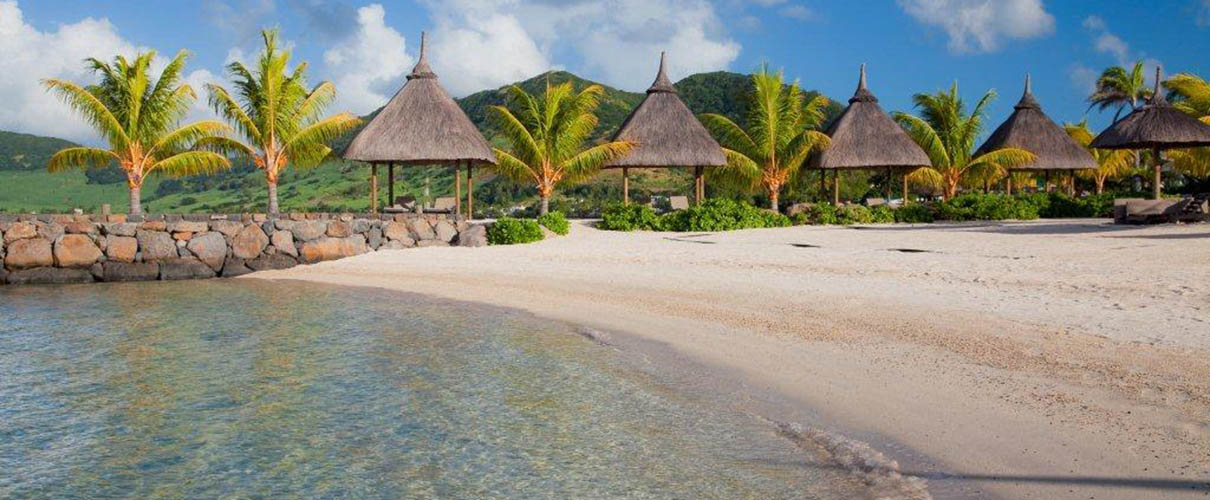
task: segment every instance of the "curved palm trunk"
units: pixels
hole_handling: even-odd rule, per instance
[[[129,202],[130,206],[129,215],[142,215],[141,196],[141,186],[137,186],[131,185],[129,188]]]
[[[277,190],[277,183],[276,179],[268,179],[268,210],[270,214],[278,214],[279,210]]]
[[[1105,178],[1101,177],[1097,177],[1096,182],[1095,191],[1097,195],[1103,194],[1103,190],[1105,181]]]
[[[774,190],[770,192],[770,209],[775,212],[779,212],[779,195],[778,191]]]
[[[541,201],[539,211],[539,215],[547,215],[549,211],[549,195],[545,195],[540,197]]]

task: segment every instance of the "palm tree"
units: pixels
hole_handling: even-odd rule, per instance
[[[1089,109],[1096,107],[1102,111],[1109,108],[1117,108],[1114,117],[1115,122],[1128,105],[1131,110],[1138,108],[1139,102],[1145,102],[1152,93],[1145,81],[1144,63],[1140,60],[1134,63],[1130,71],[1120,66],[1115,66],[1105,69],[1102,74],[1097,80],[1095,89],[1088,99],[1090,103]]]
[[[531,182],[536,185],[541,202],[539,213],[544,216],[549,210],[549,200],[555,188],[563,184],[580,182],[594,174],[607,162],[629,153],[637,144],[629,141],[607,142],[585,149],[584,144],[597,125],[598,120],[594,113],[604,92],[600,85],[591,85],[576,93],[570,81],[553,87],[548,80],[543,95],[530,95],[517,85],[510,86],[507,91],[515,112],[504,106],[489,107],[490,118],[510,144],[511,152],[495,149],[498,163],[495,168],[496,172],[519,183]]]
[[[86,60],[87,66],[101,78],[97,84],[85,86],[59,79],[43,79],[42,83],[85,119],[108,142],[108,148],[76,147],[63,149],[50,158],[48,168],[52,173],[68,169],[103,168],[115,161],[126,176],[129,190],[130,214],[142,214],[141,188],[149,175],[153,173],[181,176],[209,173],[230,167],[229,159],[211,152],[190,150],[198,141],[226,131],[227,127],[219,121],[202,121],[178,127],[197,95],[189,85],[180,82],[187,55],[185,51],[179,52],[153,82],[148,70],[157,53],[152,51],[138,54],[132,61],[118,55],[111,64],[92,58]]]
[[[828,147],[831,141],[825,134],[816,130],[823,120],[828,100],[822,94],[804,103],[805,96],[797,83],[785,85],[783,73],[762,68],[752,76],[753,91],[745,129],[723,115],[706,113],[699,117],[723,147],[728,165],[714,170],[712,174],[721,180],[749,190],[763,189],[769,198],[771,210],[779,210],[780,190],[795,176],[810,153]]]
[[[278,48],[278,34],[276,30],[263,30],[262,35],[265,47],[251,71],[240,62],[232,62],[227,67],[239,100],[219,84],[207,84],[210,105],[242,135],[245,142],[229,138],[211,139],[205,143],[217,150],[235,153],[248,158],[265,174],[268,187],[268,212],[278,214],[277,186],[281,172],[289,166],[312,167],[321,163],[331,152],[328,143],[358,126],[362,122],[350,113],[343,113],[321,118],[321,114],[336,96],[335,87],[327,80],[308,90],[305,78],[306,62],[299,64],[287,74],[291,53]]]
[[[1078,175],[1094,179],[1096,187],[1095,193],[1099,195],[1103,193],[1105,183],[1108,179],[1119,178],[1128,174],[1133,170],[1137,154],[1134,150],[1108,150],[1096,149],[1089,147],[1094,138],[1094,133],[1088,128],[1087,119],[1077,124],[1065,124],[1064,129],[1076,142],[1088,149],[1095,159],[1098,165],[1098,169],[1091,171],[1081,171]]]
[[[971,171],[1007,171],[1034,161],[1035,156],[1027,151],[1017,148],[1004,148],[972,158],[975,142],[982,130],[986,107],[996,96],[995,92],[990,90],[981,98],[970,113],[966,113],[964,102],[958,95],[958,87],[956,82],[948,91],[939,91],[934,94],[921,93],[913,95],[913,101],[920,110],[921,117],[900,112],[894,113],[894,118],[926,153],[932,162],[930,167],[919,170],[916,176],[927,183],[940,183],[946,200],[955,196],[964,176]]]
[[[1210,124],[1210,84],[1200,77],[1190,74],[1177,74],[1162,84],[1173,94],[1173,106],[1198,119],[1204,123]],[[1168,150],[1168,155],[1173,161],[1174,167],[1186,175],[1200,179],[1210,178],[1210,148],[1194,148],[1185,150]]]

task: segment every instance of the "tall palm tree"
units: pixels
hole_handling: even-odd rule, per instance
[[[1132,110],[1136,108],[1150,97],[1152,92],[1145,81],[1144,63],[1140,60],[1135,62],[1129,71],[1119,65],[1106,68],[1097,80],[1094,92],[1089,96],[1090,108],[1096,107],[1102,111],[1109,108],[1117,108],[1114,117],[1114,122],[1118,119],[1127,106]]]
[[[63,149],[50,158],[48,169],[53,172],[76,168],[103,168],[115,161],[128,179],[130,214],[142,214],[141,188],[150,174],[159,173],[174,176],[182,176],[209,173],[231,167],[227,158],[212,152],[190,150],[198,141],[227,131],[227,127],[219,121],[202,121],[178,127],[197,95],[189,85],[180,82],[187,55],[185,51],[178,52],[154,81],[148,68],[157,54],[153,51],[138,54],[132,61],[118,55],[111,64],[93,58],[87,59],[86,64],[100,79],[95,85],[82,86],[66,80],[44,79],[42,83],[85,119],[108,142],[108,148],[76,147]]]
[[[1129,174],[1134,169],[1137,153],[1132,150],[1106,150],[1090,148],[1090,145],[1094,138],[1094,133],[1088,128],[1087,119],[1077,124],[1065,124],[1064,129],[1076,142],[1088,149],[1098,164],[1098,169],[1090,171],[1081,171],[1077,174],[1093,179],[1096,187],[1095,193],[1099,195],[1103,193],[1105,182],[1109,179],[1119,178]]]
[[[502,105],[489,108],[490,118],[510,144],[511,151],[495,149],[498,163],[495,168],[496,172],[517,182],[535,183],[541,202],[539,212],[543,216],[549,212],[549,200],[555,188],[563,184],[580,182],[594,174],[607,162],[629,153],[637,144],[629,141],[608,142],[585,148],[585,143],[599,122],[594,113],[605,90],[600,85],[591,85],[576,93],[570,82],[552,86],[548,79],[544,94],[531,95],[515,84],[507,89],[513,110]]]
[[[945,199],[953,198],[966,174],[971,171],[1007,171],[1034,161],[1035,156],[1027,151],[1017,148],[1004,148],[972,158],[975,142],[982,131],[986,107],[996,96],[994,91],[988,90],[968,115],[955,83],[946,91],[939,91],[934,94],[921,93],[913,95],[913,101],[920,110],[920,117],[900,112],[894,113],[894,118],[926,153],[932,162],[930,167],[919,170],[917,176],[927,183],[940,183]]]
[[[1204,123],[1210,124],[1210,83],[1198,76],[1186,73],[1178,74],[1162,83],[1173,95],[1173,106],[1197,118]],[[1210,148],[1195,148],[1183,150],[1169,150],[1168,155],[1173,161],[1174,167],[1186,175],[1196,178],[1205,179],[1210,178]]]
[[[795,176],[810,153],[828,147],[831,139],[817,129],[823,120],[828,99],[820,95],[805,103],[805,96],[797,83],[786,85],[782,71],[772,72],[765,66],[752,76],[753,90],[745,129],[723,115],[707,113],[699,117],[723,147],[728,162],[726,166],[712,170],[712,174],[724,181],[750,190],[763,189],[769,198],[771,209],[778,210],[781,189]]]
[[[205,143],[217,150],[234,153],[248,158],[265,174],[268,187],[268,212],[279,213],[277,186],[281,172],[291,165],[304,168],[319,165],[331,152],[328,143],[358,126],[362,122],[350,113],[321,117],[322,111],[335,99],[336,91],[332,83],[325,81],[312,88],[307,88],[305,76],[307,63],[301,63],[288,73],[291,52],[279,49],[277,30],[263,30],[264,49],[251,71],[241,62],[232,62],[226,67],[237,93],[235,97],[219,84],[207,84],[210,105],[242,135],[245,142],[229,138],[211,139]]]

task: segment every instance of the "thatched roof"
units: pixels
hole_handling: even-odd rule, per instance
[[[877,98],[867,89],[865,67],[863,63],[860,72],[858,87],[848,106],[832,124],[826,132],[831,139],[831,145],[824,151],[813,156],[810,163],[810,168],[833,169],[861,169],[919,167],[930,165],[931,161],[926,154],[880,106]]]
[[[678,92],[666,75],[665,54],[661,54],[659,72],[651,87],[647,91],[647,96],[623,123],[613,139],[633,141],[638,144],[629,154],[607,164],[604,168],[637,167],[697,167],[722,166],[727,163],[722,149],[679,97]]]
[[[425,51],[426,35],[422,34],[419,60],[404,86],[353,140],[344,153],[344,158],[349,160],[380,163],[432,164],[465,161],[495,164],[496,160],[492,149],[471,120],[440,85],[437,77],[428,64]]]
[[[1150,103],[1133,111],[1128,115],[1113,124],[1094,139],[1091,147],[1105,149],[1175,149],[1205,146],[1210,145],[1210,126],[1171,106],[1167,101],[1159,86],[1161,79],[1161,70],[1157,66],[1155,90]]]
[[[1086,149],[1075,141],[1058,125],[1048,118],[1032,94],[1029,74],[1027,74],[1023,96],[1008,119],[998,127],[976,152],[975,156],[1006,148],[1021,148],[1036,155],[1036,160],[1030,164],[1015,168],[1014,170],[1072,170],[1097,168],[1097,162]]]

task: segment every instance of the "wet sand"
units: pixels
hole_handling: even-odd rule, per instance
[[[326,283],[381,287],[524,309],[539,315],[661,343],[694,362],[712,366],[750,392],[735,391],[735,398],[767,399],[772,395],[793,403],[798,418],[881,448],[905,476],[923,478],[937,498],[995,495],[1006,498],[1207,498],[1210,486],[1210,226],[1115,227],[1100,221],[1048,221],[1004,224],[867,226],[858,228],[802,227],[706,234],[610,233],[575,223],[572,235],[530,245],[471,249],[435,248],[382,252],[311,266],[254,274],[253,278],[306,280]]]

